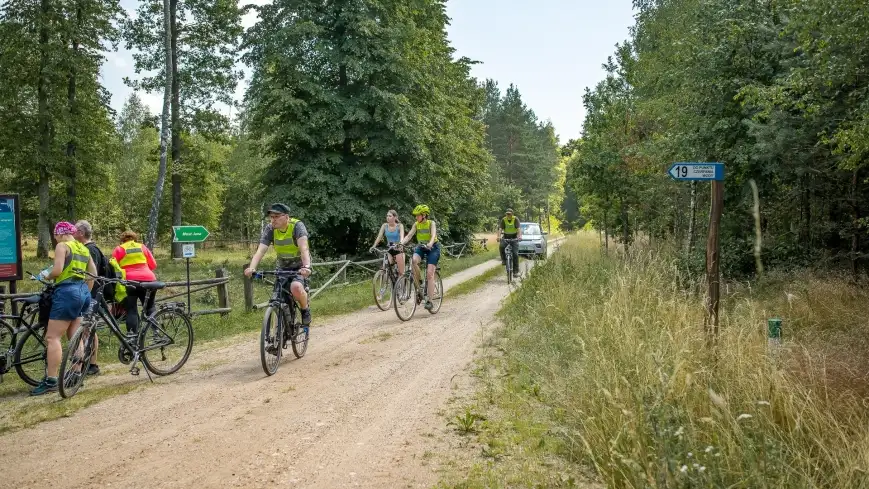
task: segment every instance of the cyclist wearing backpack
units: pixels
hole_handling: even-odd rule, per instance
[[[100,249],[92,240],[93,230],[91,224],[85,220],[79,220],[75,225],[76,231],[73,237],[87,248],[96,267],[97,276],[104,277],[115,278],[109,275],[110,266],[107,259]],[[91,376],[98,375],[100,370],[97,364],[97,358],[99,342],[97,334],[94,338],[95,342],[94,352],[91,358],[87,374]],[[96,288],[91,289],[91,300],[87,312],[89,313],[95,305],[95,296],[97,292]]]

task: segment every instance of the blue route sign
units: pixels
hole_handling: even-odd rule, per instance
[[[698,181],[696,180],[720,181],[724,180],[724,163],[707,163],[685,162],[674,163],[669,169],[668,173],[674,180]]]
[[[10,281],[19,280],[23,277],[22,260],[19,195],[15,194],[0,194],[0,281]]]

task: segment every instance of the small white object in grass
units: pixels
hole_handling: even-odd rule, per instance
[[[758,405],[769,406],[771,402],[762,400],[761,401],[757,401],[757,403]]]
[[[688,467],[686,466],[688,465],[684,465],[680,468],[680,472],[683,473],[687,472]]]
[[[710,453],[713,449],[713,447],[711,446],[707,446],[705,450],[704,449],[705,453]]]
[[[751,419],[753,416],[751,414],[743,413],[744,414],[740,414],[737,418],[737,421],[740,421],[744,419]]]

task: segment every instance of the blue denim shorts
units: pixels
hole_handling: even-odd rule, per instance
[[[90,302],[91,297],[87,287],[84,281],[70,280],[57,285],[52,295],[52,302],[49,318],[51,320],[72,321],[82,316]]]
[[[428,250],[421,245],[417,246],[413,254],[419,255],[421,259],[425,259],[427,265],[437,265],[439,261],[441,253],[440,250],[440,245],[436,241],[430,251]]]

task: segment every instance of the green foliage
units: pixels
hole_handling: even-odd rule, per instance
[[[173,0],[174,24],[177,37],[177,46],[174,50],[177,65],[182,118],[184,127],[209,132],[214,125],[225,126],[226,122],[215,121],[215,117],[221,118],[213,106],[217,102],[232,104],[232,96],[236,85],[243,75],[235,65],[239,40],[243,30],[241,24],[242,9],[235,0],[188,0],[180,2]],[[137,74],[151,73],[136,80],[126,78],[125,82],[134,88],[149,92],[162,93],[165,85],[165,63],[163,13],[163,4],[161,0],[142,0],[135,18],[126,22],[124,31],[127,49],[137,50],[133,55]]]
[[[624,239],[639,230],[651,237],[671,237],[697,245],[704,240],[689,235],[691,198],[690,185],[668,181],[664,170],[675,161],[716,161],[725,163],[727,170],[724,220],[721,228],[727,270],[739,275],[755,269],[749,245],[755,235],[749,179],[759,186],[766,260],[783,264],[816,263],[822,259],[850,259],[853,267],[868,248],[859,219],[869,211],[869,191],[864,184],[869,136],[866,114],[869,107],[869,80],[866,76],[869,45],[858,33],[869,30],[866,4],[849,0],[746,2],[675,0],[662,2],[634,2],[638,12],[631,39],[618,47],[614,57],[606,63],[607,78],[585,94],[587,114],[581,143],[570,148],[568,187],[574,190],[596,226]],[[694,230],[705,230],[708,189],[698,184],[695,200],[698,210]]]
[[[507,208],[513,208],[523,220],[543,219],[545,210],[558,209],[562,192],[559,151],[553,125],[539,122],[534,112],[523,103],[518,87],[510,85],[503,97],[495,80],[486,80],[481,87],[485,92],[485,102],[480,116],[486,126],[488,144],[493,156],[490,174],[492,189],[492,208],[488,210],[489,224],[494,225]]]
[[[260,22],[247,32],[245,61],[254,69],[247,100],[253,136],[262,142],[267,157],[271,160],[265,182],[269,199],[285,201],[310,228],[317,249],[334,253],[354,251],[374,234],[381,223],[384,209],[395,208],[405,217],[418,202],[429,203],[439,224],[439,232],[448,239],[465,239],[479,222],[477,198],[485,184],[488,156],[483,145],[483,126],[472,118],[483,98],[469,74],[469,59],[454,60],[444,30],[447,21],[441,0],[415,0],[410,8],[406,2],[394,0],[334,3],[281,0],[259,8]]]

